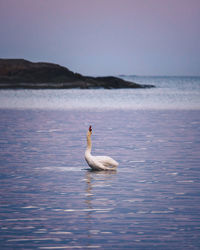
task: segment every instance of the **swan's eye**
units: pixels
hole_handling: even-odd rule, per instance
[[[92,127],[90,125],[89,130],[91,133],[92,131]]]

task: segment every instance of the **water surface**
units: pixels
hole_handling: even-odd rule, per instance
[[[21,109],[40,109],[69,110],[74,109],[78,110],[82,109],[87,110],[113,110],[117,109],[130,110],[145,110],[149,109],[166,110],[172,109],[181,110],[200,110],[200,77],[146,77],[126,76],[124,79],[142,84],[152,84],[156,86],[155,88],[145,89],[114,89],[110,90],[100,89],[83,90],[79,89],[57,90],[0,90],[0,108]]]
[[[1,249],[200,249],[200,156],[199,152],[200,138],[200,110],[121,110],[100,111],[74,110],[20,110],[0,109],[0,183],[0,243]],[[90,171],[84,159],[84,152],[86,145],[86,132],[90,124],[93,125],[93,153],[98,155],[107,154],[119,161],[119,166],[116,172],[94,172]]]

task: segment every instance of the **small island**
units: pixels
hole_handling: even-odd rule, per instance
[[[84,76],[80,74],[72,72],[67,68],[53,63],[39,62],[35,63],[22,59],[0,59],[0,89],[17,89],[21,88],[26,89],[64,89],[75,88],[86,89],[103,88],[108,89],[131,88],[151,88],[155,86],[151,85],[143,85],[128,81],[126,81],[120,78],[112,76],[98,77]]]

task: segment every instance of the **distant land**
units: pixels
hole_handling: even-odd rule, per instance
[[[120,78],[112,76],[98,77],[84,76],[80,74],[72,72],[67,68],[56,64],[43,62],[39,62],[35,63],[22,59],[0,59],[0,89],[16,89],[20,88],[35,89],[60,89],[79,88],[83,89],[100,88],[110,89],[127,88],[148,88],[155,87],[152,85],[143,85],[128,81],[126,81]]]

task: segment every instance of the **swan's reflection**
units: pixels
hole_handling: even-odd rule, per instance
[[[100,197],[94,196],[93,189],[95,186],[102,187],[107,186],[116,174],[117,171],[100,171],[88,170],[86,171],[85,180],[87,185],[86,186],[86,199],[85,201],[88,207],[88,209],[90,209],[94,210],[92,203],[93,200],[97,200]],[[101,198],[105,198],[101,196],[103,195],[101,194],[100,194]]]
[[[94,186],[97,184],[101,183],[102,185],[103,186],[108,184],[113,178],[113,176],[115,176],[117,171],[113,170],[109,171],[101,171],[87,170],[86,173],[85,179],[87,184],[86,193],[86,197],[91,196],[93,195],[92,191]]]
[[[88,238],[91,238],[93,235],[98,234],[99,230],[98,231],[96,227],[95,229],[95,224],[94,222],[97,216],[101,214],[101,219],[102,217],[101,211],[104,213],[110,211],[110,209],[107,205],[104,200],[108,200],[107,194],[104,193],[106,192],[96,192],[96,191],[99,187],[110,186],[113,180],[113,179],[116,175],[116,171],[101,171],[87,170],[85,176],[86,185],[85,194],[85,203],[87,207],[86,219],[87,221],[88,229],[87,227],[88,233]],[[101,200],[101,205],[98,205],[100,200]]]

